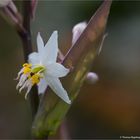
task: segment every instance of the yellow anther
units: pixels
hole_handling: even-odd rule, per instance
[[[40,81],[41,76],[38,74],[34,74],[31,78],[32,84],[35,85],[33,84],[38,84]]]
[[[28,63],[24,63],[23,66],[23,73],[26,74],[31,72],[31,67],[32,65]]]
[[[24,67],[23,72],[25,74],[30,73],[31,72],[31,68],[27,67]]]
[[[25,63],[24,62],[23,67],[28,67],[29,69],[32,65],[33,64]]]

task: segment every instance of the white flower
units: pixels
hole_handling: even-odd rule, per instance
[[[44,43],[40,35],[40,33],[38,33],[37,38],[37,42],[38,52],[34,52],[29,55],[28,63],[25,63],[19,73],[17,79],[19,79],[19,83],[17,85],[17,90],[19,87],[19,91],[20,91],[25,88],[27,88],[27,91],[25,97],[26,98],[31,89],[33,85],[37,84],[38,88],[38,92],[39,94],[43,94],[48,86],[62,99],[67,103],[70,104],[71,102],[68,96],[67,92],[63,87],[59,79],[60,77],[64,77],[65,76],[69,73],[69,69],[65,68],[64,66],[59,63],[56,62],[58,53],[58,44],[57,40],[58,36],[57,31],[54,31],[46,45],[44,47]]]
[[[0,7],[3,7],[8,5],[12,0],[0,0]]]

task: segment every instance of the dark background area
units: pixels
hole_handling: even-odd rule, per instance
[[[108,35],[104,43],[102,51],[93,63],[92,71],[96,72],[99,76],[99,80],[95,85],[90,85],[85,82],[78,96],[67,115],[67,121],[70,138],[118,138],[121,136],[140,136],[140,1],[114,1],[112,5],[106,31]],[[24,94],[19,95],[15,88],[17,83],[14,79],[21,67],[22,63],[24,63],[21,43],[20,39],[14,30],[5,20],[0,17],[0,138],[29,138],[31,122],[31,112],[29,103],[24,98]],[[71,44],[71,31],[74,25],[80,22],[89,20],[92,15],[100,5],[101,1],[56,1],[39,1],[34,21],[31,22],[34,47],[36,50],[36,34],[40,31],[46,43],[54,29],[59,31],[59,47],[62,51],[64,55]],[[20,10],[22,10],[21,1],[15,1]]]

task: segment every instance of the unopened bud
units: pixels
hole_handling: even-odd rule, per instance
[[[75,43],[78,39],[84,30],[86,28],[87,24],[86,22],[81,22],[77,24],[73,27],[72,32],[73,36],[72,37],[72,45],[76,44]]]
[[[9,23],[13,26],[15,26],[18,31],[20,30],[24,32],[25,32],[25,30],[22,25],[22,16],[19,12],[15,4],[12,0],[0,0],[0,15]]]
[[[93,72],[89,72],[86,77],[86,82],[90,84],[95,84],[99,79],[98,75],[97,74]]]
[[[12,0],[0,0],[0,7],[4,7],[8,5]]]
[[[8,6],[11,10],[11,12],[12,10],[14,14],[17,14],[18,12],[17,8],[13,1],[11,0],[8,5]]]

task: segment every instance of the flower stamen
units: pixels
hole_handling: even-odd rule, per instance
[[[31,66],[33,65],[26,63],[24,64],[23,65],[23,73],[26,74],[30,73],[31,71]]]
[[[35,74],[31,77],[32,85],[37,84],[40,82],[40,78],[41,78],[40,74],[36,73],[38,74]]]
[[[33,65],[29,63],[25,63],[24,62],[23,67],[18,74],[18,76],[17,81],[19,78],[19,83],[17,85],[17,90],[19,87],[19,92],[20,92],[25,88],[27,88],[27,91],[25,97],[26,98],[29,92],[34,85],[39,83],[41,78],[43,78],[43,72],[45,71],[45,67],[41,65],[39,65],[31,66]]]

